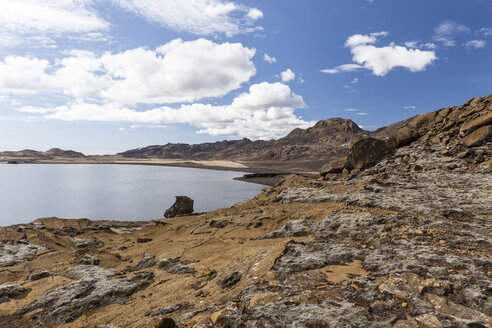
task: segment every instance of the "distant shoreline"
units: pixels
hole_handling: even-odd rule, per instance
[[[109,160],[95,160],[90,158],[81,160],[77,159],[41,160],[37,159],[13,159],[0,162],[0,164],[18,165],[21,164],[65,164],[88,165],[136,165],[159,166],[203,169],[224,171],[243,172],[249,173],[242,176],[234,177],[235,180],[269,186],[273,186],[290,174],[303,174],[309,176],[314,176],[317,172],[310,172],[302,169],[284,170],[275,170],[270,162],[265,162],[267,167],[255,166],[248,165],[249,163],[231,161],[209,160],[198,161],[196,160],[167,160],[151,159],[125,160],[121,159]]]

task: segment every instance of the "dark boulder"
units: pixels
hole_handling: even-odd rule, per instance
[[[194,209],[193,210],[194,200],[186,196],[176,196],[176,200],[174,204],[168,209],[164,212],[164,217],[169,218],[175,217],[181,215],[185,215],[193,213]]]
[[[372,138],[367,138],[359,141],[353,144],[349,152],[345,166],[349,170],[357,169],[359,170],[363,170],[373,166],[384,158],[391,153],[391,149],[386,143],[386,142],[378,139]]]

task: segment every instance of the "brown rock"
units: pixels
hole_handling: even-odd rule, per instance
[[[423,314],[413,318],[422,325],[427,328],[442,328],[442,326],[440,322],[434,315],[430,314]]]
[[[436,112],[432,112],[428,113],[420,114],[410,121],[409,125],[413,127],[420,128],[426,125],[427,125],[434,120],[435,115],[436,117]]]
[[[184,215],[193,213],[194,209],[193,210],[194,201],[190,198],[186,196],[176,196],[176,200],[174,204],[168,209],[164,212],[164,217],[169,218],[175,217],[179,215]]]
[[[328,174],[342,173],[345,166],[345,164],[347,160],[347,158],[341,158],[324,165],[320,170],[320,174],[324,177]]]
[[[479,146],[485,144],[487,142],[492,141],[492,125],[487,125],[489,126],[484,126],[476,130],[462,139],[463,143],[468,147],[470,147]]]
[[[415,140],[418,136],[417,132],[413,129],[407,126],[403,126],[405,127],[400,128],[395,134],[391,135],[387,141],[387,143],[391,148],[395,149],[403,146]]]
[[[367,168],[372,167],[392,152],[388,146],[385,141],[373,138],[367,138],[359,141],[352,145],[348,155],[345,167],[350,170],[356,169],[363,170]]]
[[[469,134],[483,126],[487,125],[492,124],[492,112],[490,112],[480,117],[466,123],[462,125],[462,126],[460,130],[460,134],[461,136],[465,136]]]
[[[249,303],[249,308],[251,308],[257,306],[261,306],[265,305],[269,303],[277,303],[281,301],[282,301],[282,297],[280,296],[276,293],[264,293],[266,294],[262,294],[252,297]]]

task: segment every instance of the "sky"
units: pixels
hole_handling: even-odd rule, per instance
[[[246,1],[218,0],[0,0],[0,150],[47,149],[54,147],[77,150],[89,154],[109,154],[149,145],[172,143],[196,143],[245,138],[266,140],[280,138],[295,128],[308,128],[320,120],[337,117],[351,119],[367,130],[373,130],[418,114],[465,103],[469,98],[492,94],[492,0],[254,0]]]

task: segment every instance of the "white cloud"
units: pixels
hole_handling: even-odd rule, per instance
[[[108,102],[116,102],[121,104],[190,102],[209,97],[221,97],[239,88],[257,72],[251,60],[256,50],[247,48],[238,43],[227,43],[219,44],[203,39],[187,42],[177,39],[153,50],[138,48],[115,54],[105,53],[101,56],[85,51],[72,51],[69,56],[58,60],[53,64],[36,58],[14,57],[7,57],[4,62],[0,62],[0,93],[12,93],[61,92],[72,97],[87,97]]]
[[[364,116],[368,115],[368,113],[367,113],[360,112],[355,115]]]
[[[257,20],[263,18],[263,14],[259,9],[255,8],[250,8],[248,12],[247,17],[248,17],[253,20]]]
[[[240,94],[230,105],[218,106],[197,103],[186,105],[182,105],[178,108],[165,107],[157,107],[149,110],[141,111],[113,103],[102,105],[78,101],[68,105],[51,108],[21,107],[19,111],[29,113],[39,113],[43,118],[70,121],[100,121],[123,122],[154,125],[159,124],[184,123],[197,127],[199,133],[205,133],[216,136],[221,135],[244,137],[255,139],[266,139],[282,137],[296,127],[305,128],[312,126],[315,122],[305,121],[295,115],[294,110],[298,108],[305,108],[306,106],[302,97],[293,93],[287,85],[280,83],[263,83],[252,85],[247,93]]]
[[[435,49],[436,47],[437,46],[433,43],[425,43],[420,46],[426,48],[431,49]]]
[[[480,30],[481,34],[482,32],[484,36],[487,36],[492,35],[492,28],[483,28]]]
[[[472,40],[468,42],[463,45],[468,49],[472,50],[484,48],[487,46],[487,41],[485,40]]]
[[[412,105],[408,106],[403,107],[403,109],[407,109],[405,110],[412,109],[416,109],[416,106]]]
[[[455,39],[457,35],[462,34],[466,34],[470,33],[471,29],[464,25],[459,24],[453,21],[445,21],[435,28],[434,33],[433,40],[441,43],[445,46],[456,46],[456,41]]]
[[[350,72],[362,69],[364,69],[364,66],[357,64],[344,64],[331,69],[327,69],[321,70],[322,73],[333,74],[335,74],[343,72]]]
[[[360,110],[358,109],[352,108],[348,108],[344,110],[350,112],[356,112]]]
[[[282,82],[289,82],[295,79],[296,75],[291,69],[288,69],[280,73],[281,78]]]
[[[263,13],[258,9],[236,4],[235,2],[223,0],[195,0],[191,1],[177,0],[111,0],[116,4],[127,10],[145,18],[150,21],[180,31],[184,31],[192,34],[201,35],[225,34],[227,36],[231,36],[247,32],[255,31],[262,28],[254,26],[254,22],[263,17]]]
[[[33,41],[37,41],[34,37],[59,36],[67,34],[81,34],[109,29],[110,24],[98,15],[95,11],[90,8],[90,1],[86,0],[73,0],[69,1],[59,0],[24,0],[20,1],[0,1],[0,46],[8,47],[20,45],[28,40]]]
[[[353,55],[353,61],[357,64],[346,64],[330,69],[322,70],[322,72],[332,74],[343,72],[356,70],[364,68],[371,70],[376,76],[383,76],[390,72],[393,68],[401,67],[405,68],[413,72],[422,71],[437,58],[434,51],[423,51],[419,49],[411,49],[391,43],[387,46],[383,47],[378,47],[373,44],[377,42],[379,36],[387,36],[389,32],[382,32],[378,33],[373,33],[369,35],[362,35],[358,34],[350,36],[345,44],[350,50]]]
[[[418,48],[418,42],[416,41],[409,41],[411,42],[406,42],[404,43],[407,48]]]
[[[264,55],[264,61],[265,61],[271,64],[274,63],[278,62],[276,61],[278,60],[274,57],[270,57],[266,52]]]
[[[359,80],[358,78],[354,78],[351,82],[351,84],[356,84],[360,81]]]

